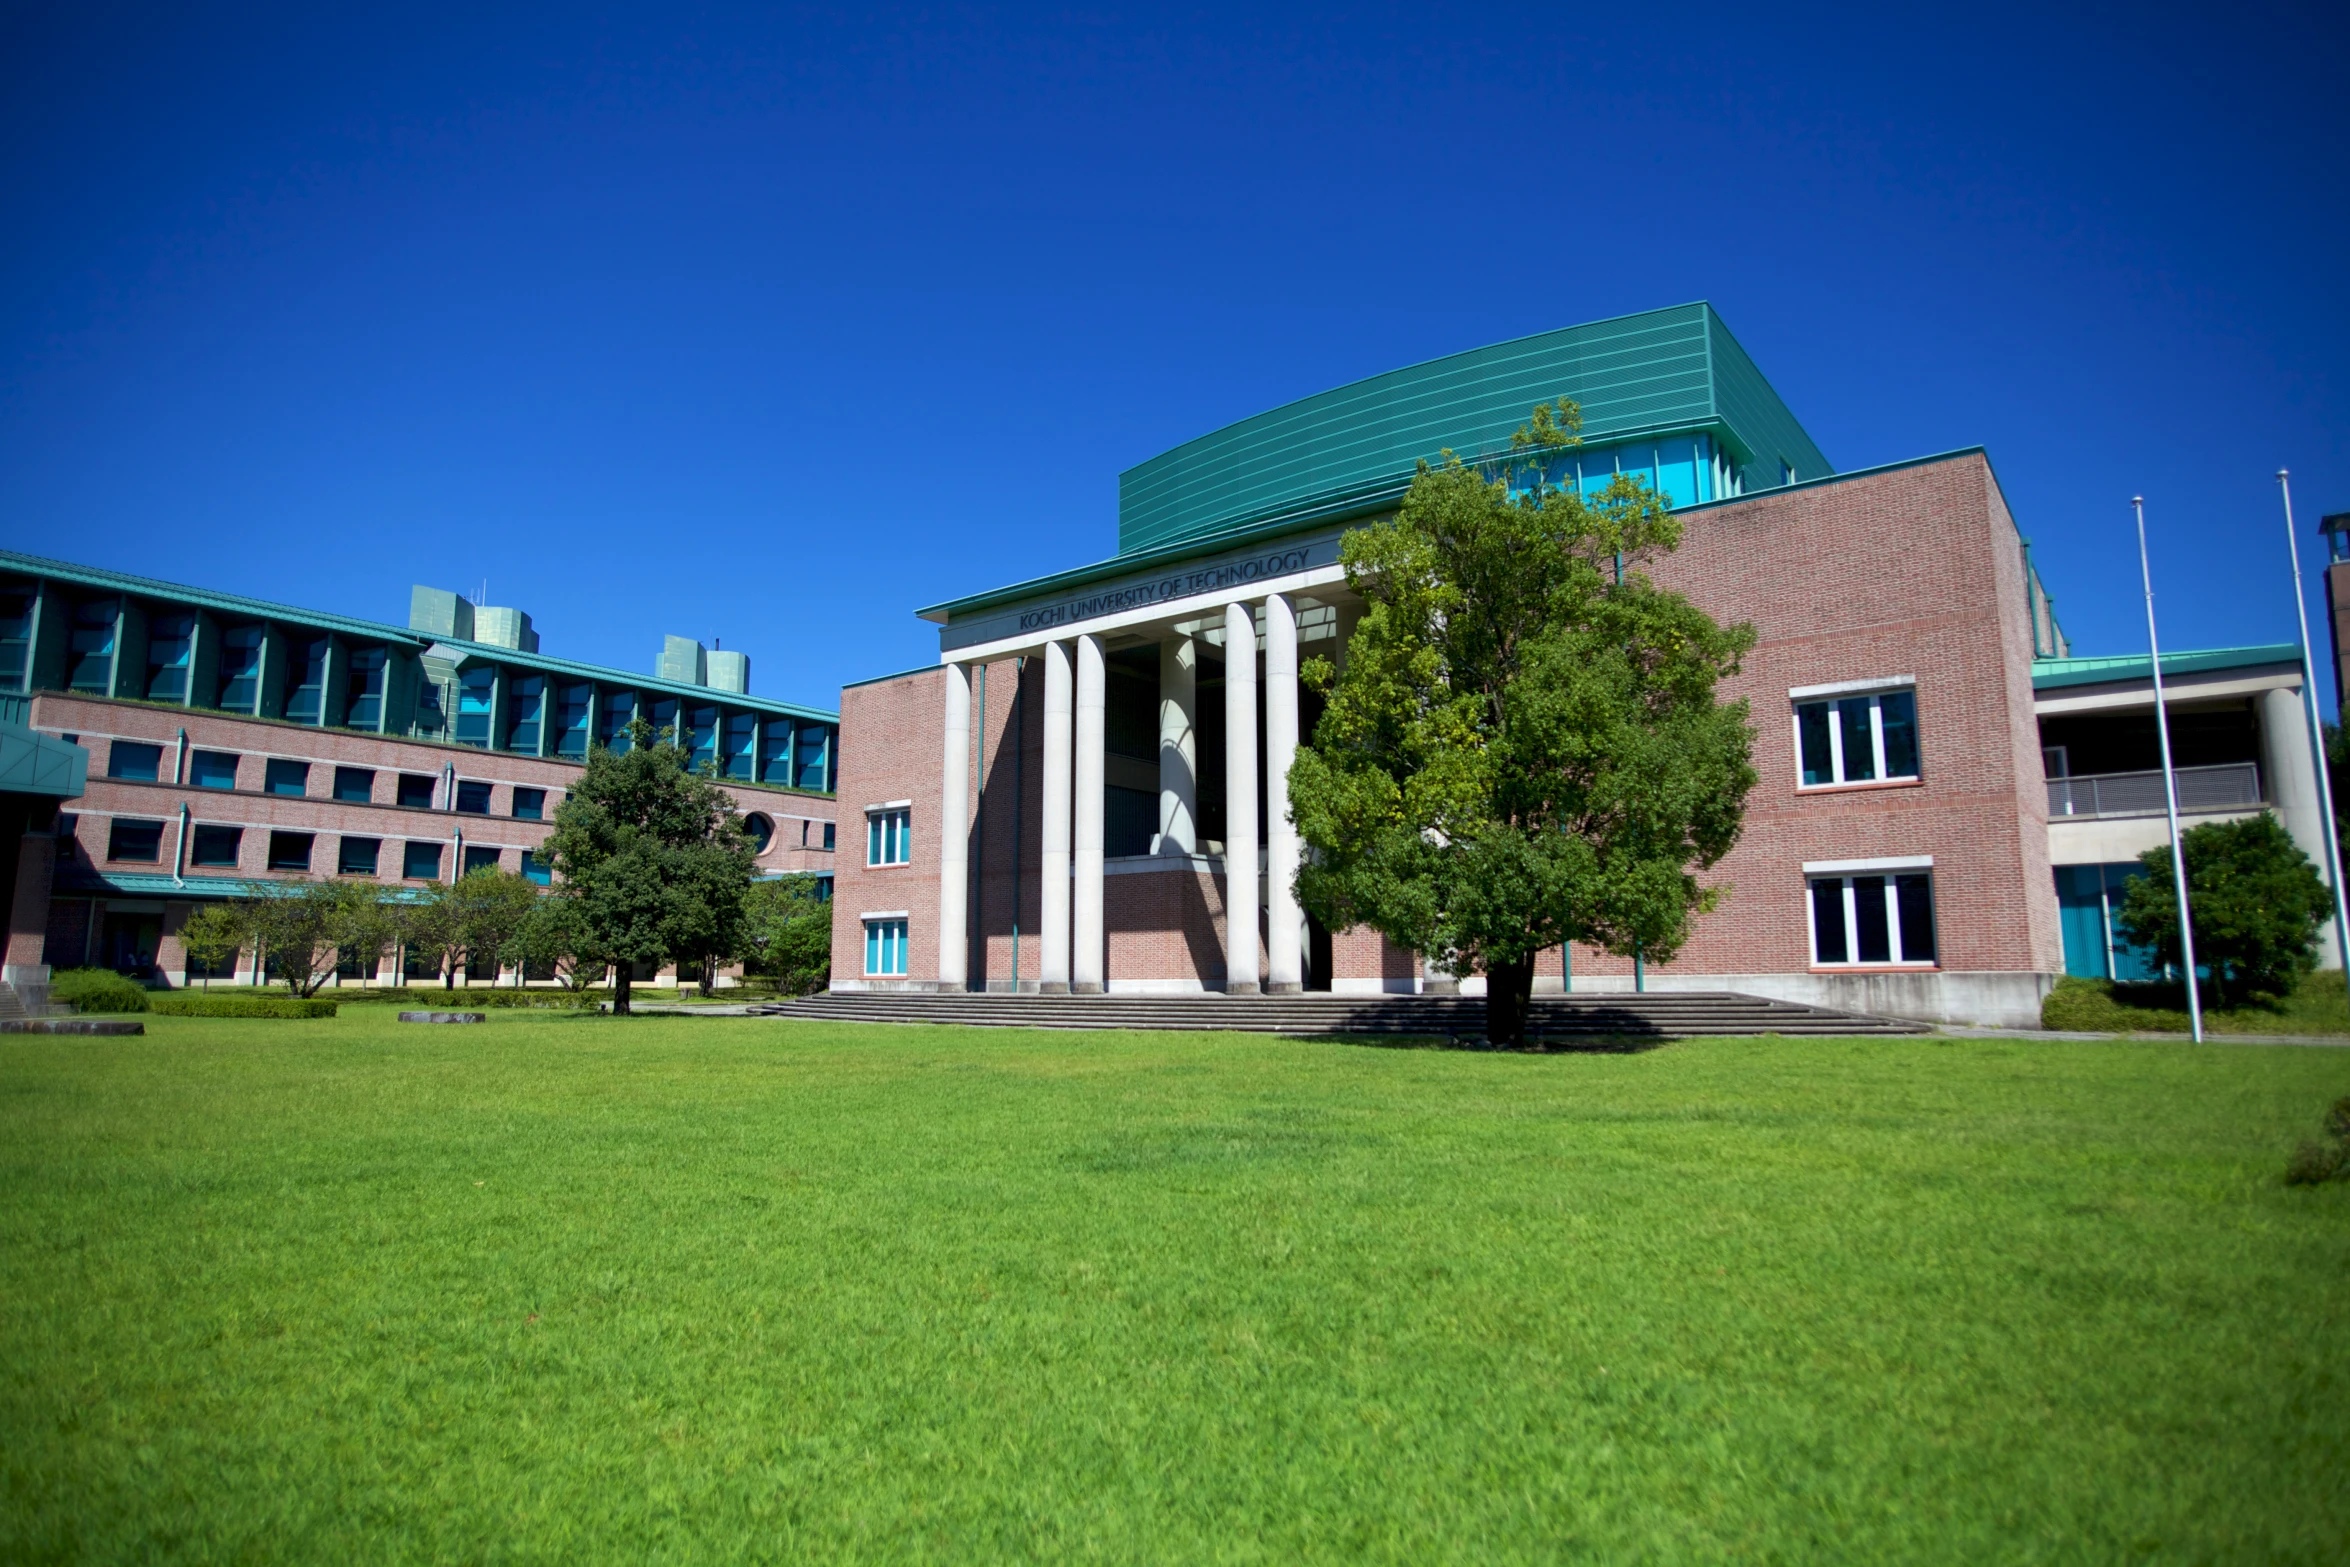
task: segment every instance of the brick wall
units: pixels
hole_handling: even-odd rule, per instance
[[[866,982],[863,916],[870,913],[907,912],[910,950],[904,980],[881,980],[883,984],[935,985],[938,973],[939,831],[943,749],[943,669],[935,668],[845,689],[843,693],[841,766],[837,784],[840,812],[839,849],[835,871],[833,972],[835,984]],[[911,800],[911,863],[884,867],[867,866],[866,807]]]

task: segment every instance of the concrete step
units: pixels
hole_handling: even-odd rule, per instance
[[[1481,1037],[1485,1027],[1485,1000],[1476,996],[1278,997],[1175,996],[1062,996],[841,992],[748,1008],[753,1015],[878,1022],[1041,1028],[1250,1031],[1295,1034],[1338,1033]],[[1896,1035],[1928,1032],[1926,1025],[1732,993],[1672,993],[1534,997],[1528,1032],[1536,1038],[1619,1037],[1671,1038],[1770,1032],[1811,1035]]]
[[[0,1020],[23,1020],[29,1015],[13,984],[0,983]]]

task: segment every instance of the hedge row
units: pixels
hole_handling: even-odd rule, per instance
[[[433,1010],[472,1010],[502,1008],[586,1009],[598,1005],[608,993],[521,989],[449,988],[435,986],[406,988],[343,988],[334,993],[336,999],[346,1004],[373,1003],[395,1003],[403,1007]]]
[[[331,1018],[337,1015],[337,1002],[324,999],[300,999],[284,996],[153,992],[147,998],[147,1010],[158,1014],[182,1016],[247,1018]]]

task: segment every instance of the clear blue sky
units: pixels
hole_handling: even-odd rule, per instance
[[[412,581],[473,590],[532,611],[550,651],[649,671],[665,631],[748,650],[756,691],[831,705],[841,684],[935,657],[915,606],[1113,554],[1117,471],[1222,423],[1369,373],[1570,322],[1710,298],[1841,469],[1985,444],[2082,652],[2144,648],[2127,497],[2146,494],[2168,646],[2287,640],[2294,632],[2274,469],[2291,466],[2303,521],[2349,507],[2343,9],[1960,11],[1928,26],[1895,8],[1576,10],[923,11],[894,18],[642,8],[229,10],[11,6],[0,26],[7,244],[0,248],[0,537],[8,546],[398,622]]]

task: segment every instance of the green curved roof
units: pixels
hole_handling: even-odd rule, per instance
[[[1592,446],[1637,436],[1704,431],[1716,436],[1738,464],[1746,491],[1776,487],[1783,462],[1802,480],[1823,477],[1835,471],[1708,303],[1697,302],[1571,327],[1455,354],[1342,386],[1226,426],[1125,471],[1120,477],[1120,555],[1127,555],[1229,530],[1270,516],[1393,486],[1445,448],[1469,457],[1503,450],[1534,404],[1568,396],[1583,407],[1583,440]]]

